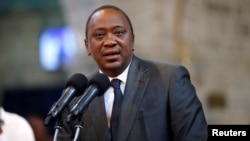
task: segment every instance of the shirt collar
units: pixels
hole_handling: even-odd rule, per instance
[[[116,77],[109,77],[108,75],[109,80],[111,81],[111,80],[116,78],[120,80],[125,84],[126,84],[128,73],[128,71],[132,61],[130,61],[129,65],[127,67],[121,74]],[[102,73],[104,73],[100,70],[99,68],[99,72]]]

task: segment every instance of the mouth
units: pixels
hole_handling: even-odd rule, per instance
[[[103,54],[104,59],[110,62],[112,62],[118,60],[120,56],[120,52],[118,51],[110,51]]]

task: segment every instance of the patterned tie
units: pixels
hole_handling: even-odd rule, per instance
[[[114,89],[114,99],[112,111],[111,120],[111,124],[110,128],[111,132],[111,141],[115,141],[116,137],[117,139],[117,135],[118,133],[117,132],[119,127],[118,126],[120,117],[121,105],[123,97],[120,87],[120,85],[121,81],[118,79],[114,79],[111,81],[111,85]]]

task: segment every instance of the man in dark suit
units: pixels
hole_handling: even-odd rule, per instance
[[[120,79],[121,83],[120,87],[123,94],[123,98],[120,113],[119,123],[114,138],[110,130],[112,117],[112,106],[114,98],[113,93],[113,88],[111,87],[101,96],[94,99],[90,104],[88,108],[83,114],[84,126],[80,132],[78,141],[110,141],[112,137],[114,141],[207,141],[207,125],[201,103],[196,94],[194,86],[191,83],[189,74],[185,67],[176,65],[164,64],[143,60],[134,55],[134,35],[132,25],[127,15],[120,9],[114,6],[107,5],[97,8],[90,16],[86,25],[86,34],[85,45],[88,52],[96,62],[99,68],[99,72],[108,76],[110,80],[116,78]],[[74,121],[69,124],[64,123],[58,137],[58,141],[69,141],[73,140],[75,133],[75,126],[77,121]],[[70,103],[74,105],[74,101]]]

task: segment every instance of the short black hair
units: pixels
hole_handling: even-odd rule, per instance
[[[85,28],[85,35],[87,40],[88,29],[89,23],[92,16],[97,12],[104,9],[112,9],[116,10],[120,12],[124,15],[127,20],[129,24],[132,35],[134,36],[134,33],[132,24],[129,17],[128,16],[124,11],[117,7],[113,5],[104,5],[94,10],[90,15],[87,20]]]

